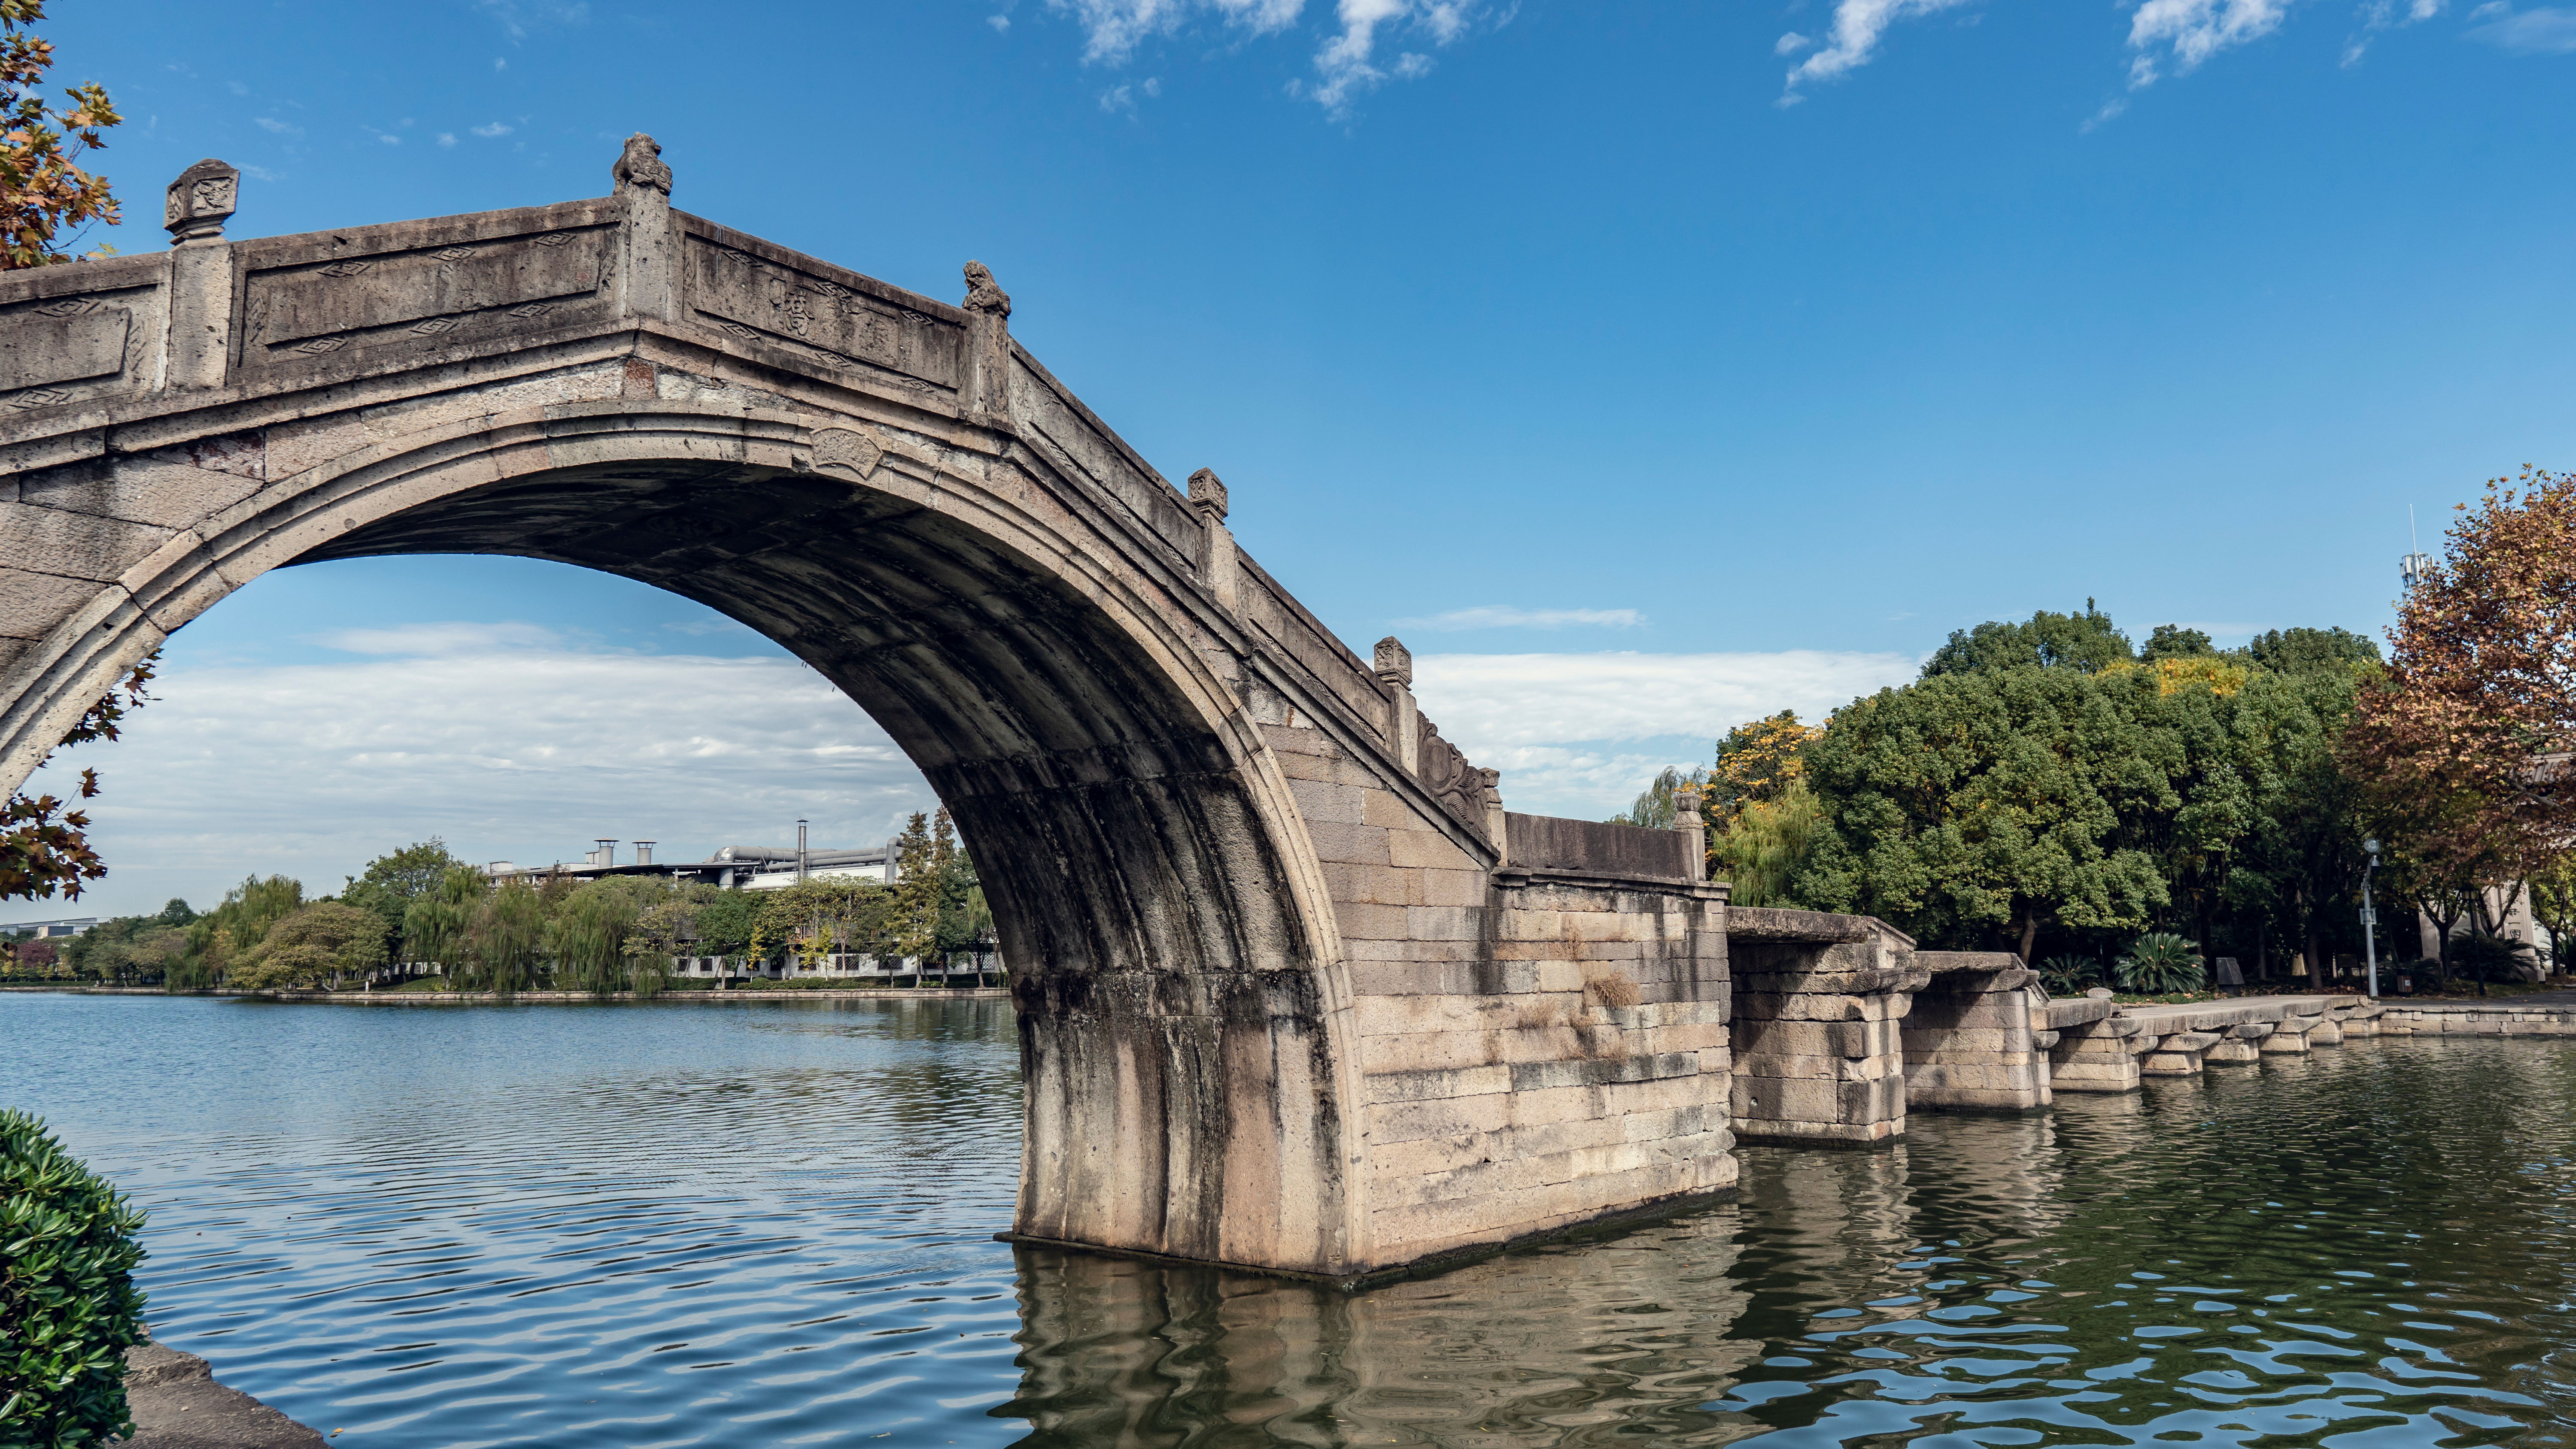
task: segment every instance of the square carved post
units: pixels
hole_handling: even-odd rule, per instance
[[[969,261],[963,270],[969,291],[962,305],[967,314],[966,350],[960,381],[959,413],[969,421],[996,431],[1011,432],[1010,381],[1009,295],[999,287],[989,269],[979,261]]]
[[[1419,711],[1410,687],[1413,677],[1412,655],[1397,637],[1390,635],[1377,642],[1374,652],[1374,673],[1392,696],[1387,736],[1393,753],[1407,773],[1419,775],[1422,735]]]
[[[1231,613],[1240,613],[1240,568],[1237,548],[1225,521],[1229,510],[1227,489],[1212,469],[1200,468],[1188,478],[1188,501],[1204,526],[1198,565],[1200,579],[1220,604]]]
[[[620,158],[612,167],[615,194],[624,205],[618,287],[623,314],[669,320],[676,316],[676,276],[678,236],[671,218],[672,171],[660,158],[661,147],[650,137],[638,132],[627,140]]]
[[[163,385],[170,390],[200,390],[222,387],[227,373],[233,304],[233,277],[230,248],[223,235],[224,224],[237,208],[239,171],[222,161],[209,158],[185,170],[168,188],[164,222],[175,243],[170,254],[169,328]]]

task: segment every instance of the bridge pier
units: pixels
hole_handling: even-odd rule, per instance
[[[1908,1110],[2026,1111],[2047,1105],[2052,1097],[2048,1057],[2033,1024],[2036,1008],[2030,987],[2037,977],[2012,953],[1917,952],[1914,960],[1930,973],[1930,983],[1915,995],[1901,1030]]]
[[[1733,985],[1734,1113],[1737,1135],[1746,1140],[1876,1146],[1902,1135],[1906,1110],[1905,1055],[1900,1025],[1930,974],[1915,964],[1912,940],[1875,919],[1792,910],[1737,908],[1728,913],[1728,946]]]

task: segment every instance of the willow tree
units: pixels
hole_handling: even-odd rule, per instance
[[[515,879],[491,890],[476,902],[462,939],[460,968],[451,970],[463,989],[480,989],[504,996],[532,987],[543,965],[547,918],[546,904],[538,889]]]

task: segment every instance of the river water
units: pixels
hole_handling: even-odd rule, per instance
[[[2405,1446],[2568,1443],[2576,1397],[2576,1043],[2376,1040],[2015,1118],[1913,1116],[1905,1145],[1876,1153],[1747,1148],[1739,1201],[1355,1296],[1248,1276],[1007,1248],[1020,1104],[1008,1004],[976,1001],[483,1008],[370,1008],[0,994],[0,1103],[33,1110],[150,1212],[146,1280],[157,1335],[212,1360],[223,1378],[350,1445],[1383,1445],[1520,1446],[2125,1444]]]

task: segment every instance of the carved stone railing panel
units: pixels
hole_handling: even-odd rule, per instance
[[[1297,669],[1305,684],[1325,701],[1341,706],[1347,722],[1365,732],[1370,743],[1395,756],[1394,743],[1386,738],[1389,704],[1379,685],[1353,653],[1247,555],[1238,554],[1241,573],[1240,606],[1244,622],[1273,643]]]
[[[951,410],[960,384],[965,336],[962,315],[953,307],[686,214],[676,214],[685,238],[682,302],[689,321],[746,342],[778,348],[834,377],[861,378],[937,394]]]
[[[1012,419],[1023,436],[1035,435],[1133,516],[1181,560],[1196,560],[1202,527],[1183,495],[1144,463],[1057,380],[1024,351],[1013,354]]]
[[[1417,779],[1434,800],[1481,835],[1486,829],[1486,783],[1483,771],[1471,764],[1461,751],[1438,733],[1437,726],[1426,717],[1416,716],[1419,734]]]
[[[289,371],[356,371],[484,348],[519,336],[612,319],[618,214],[613,202],[591,201],[234,243],[236,316],[231,373],[239,381]]]
[[[0,414],[14,414],[144,391],[156,385],[161,340],[166,331],[166,255],[157,255],[29,269],[9,274],[0,283]]]

